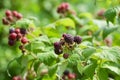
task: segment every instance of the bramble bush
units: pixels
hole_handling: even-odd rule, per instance
[[[9,47],[13,47],[14,46],[21,50],[21,56],[17,57],[10,61],[7,67],[7,72],[9,77],[13,80],[112,80],[112,79],[116,80],[120,80],[120,43],[118,43],[120,40],[119,34],[120,32],[119,21],[120,23],[120,12],[119,14],[120,8],[118,7],[114,7],[107,10],[100,10],[97,14],[96,20],[87,16],[90,14],[85,14],[81,13],[79,14],[70,8],[70,4],[68,3],[63,3],[58,6],[58,7],[56,11],[60,16],[60,18],[52,23],[47,23],[49,24],[41,28],[35,26],[34,21],[35,23],[35,18],[26,18],[20,13],[16,11],[6,10],[5,15],[6,16],[2,19],[2,23],[7,26],[8,26],[9,31],[8,38],[8,43]],[[15,68],[19,69],[15,71],[10,71],[12,70],[10,69],[15,67]]]

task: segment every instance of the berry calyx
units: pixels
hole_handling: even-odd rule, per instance
[[[75,43],[80,44],[82,40],[83,39],[79,36],[75,36],[74,38],[74,42],[77,42]]]
[[[12,15],[12,12],[10,10],[6,10],[5,14],[7,17]]]
[[[25,44],[29,41],[28,40],[26,37],[23,37],[21,40],[22,43]]]
[[[17,35],[16,33],[12,33],[9,35],[9,39],[14,40],[16,39]]]

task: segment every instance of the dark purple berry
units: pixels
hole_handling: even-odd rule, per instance
[[[69,56],[69,54],[68,53],[64,53],[63,56],[66,60]]]
[[[20,31],[21,34],[26,34],[27,32],[25,28],[21,28]]]
[[[16,39],[17,35],[16,33],[12,33],[9,35],[9,39],[14,40]]]
[[[83,39],[79,36],[75,36],[74,38],[74,42],[77,42],[75,43],[80,44],[82,40]]]
[[[62,54],[63,51],[60,49],[54,49],[54,51],[57,55]]]
[[[14,33],[15,31],[15,29],[14,28],[10,28],[9,31],[9,33]]]
[[[15,44],[15,41],[13,40],[9,40],[8,43],[11,47],[12,46]]]
[[[68,34],[63,34],[63,39],[64,37],[65,42],[72,44],[74,41],[74,39],[72,35]]]
[[[12,15],[12,12],[10,10],[6,10],[6,11],[5,13],[7,17]]]
[[[55,42],[54,44],[54,48],[57,49],[61,49],[61,43],[59,42]]]
[[[66,70],[62,73],[67,76],[70,72],[68,71],[70,70]]]

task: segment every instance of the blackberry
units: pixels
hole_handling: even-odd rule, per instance
[[[66,42],[70,44],[73,44],[74,40],[73,36],[69,34],[63,34],[63,37],[65,41]]]
[[[69,54],[68,53],[64,53],[63,56],[66,60],[69,56]]]
[[[54,48],[57,49],[61,49],[61,43],[59,42],[55,42],[54,44]]]
[[[28,31],[24,28],[21,28],[20,31],[21,34],[26,34],[27,32]]]
[[[79,36],[75,36],[74,38],[74,42],[77,42],[75,43],[80,44],[82,40],[83,39]]]
[[[24,45],[25,44],[29,41],[28,40],[26,37],[22,37],[21,41]]]
[[[59,55],[62,54],[63,51],[60,49],[54,49],[55,54]]]
[[[5,17],[4,19],[3,17],[2,22],[4,25],[8,25],[9,23],[9,22]]]
[[[6,10],[6,12],[5,13],[7,17],[13,14],[12,13],[10,10]]]
[[[66,70],[62,73],[67,76],[68,75],[70,74],[69,70]]]
[[[67,3],[63,3],[57,8],[57,12],[60,13],[65,13],[69,8],[69,4]]]
[[[15,44],[15,41],[13,40],[9,40],[8,43],[11,47],[12,46]]]
[[[15,29],[14,28],[10,28],[9,31],[9,33],[14,33],[15,31]]]

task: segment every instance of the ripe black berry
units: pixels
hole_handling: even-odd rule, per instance
[[[74,42],[77,42],[75,43],[80,44],[82,40],[83,39],[79,36],[75,36],[74,38]]]
[[[15,29],[14,28],[10,28],[9,31],[9,33],[14,33],[15,31]]]
[[[64,75],[68,75],[70,73],[69,70],[65,70],[63,73]]]
[[[72,35],[68,34],[63,34],[63,39],[64,37],[65,42],[72,44],[74,41],[74,39]]]
[[[62,54],[63,51],[60,49],[54,49],[54,51],[57,55]]]
[[[8,43],[8,45],[13,46],[15,43],[15,41],[13,40],[9,40]]]
[[[59,42],[55,42],[54,44],[54,48],[57,49],[61,49],[61,43]]]
[[[16,33],[12,33],[9,35],[9,39],[14,40],[16,39],[17,35]]]
[[[69,56],[69,54],[68,53],[64,53],[63,56],[66,60]]]
[[[26,34],[27,32],[25,28],[21,28],[20,31],[21,34]]]

